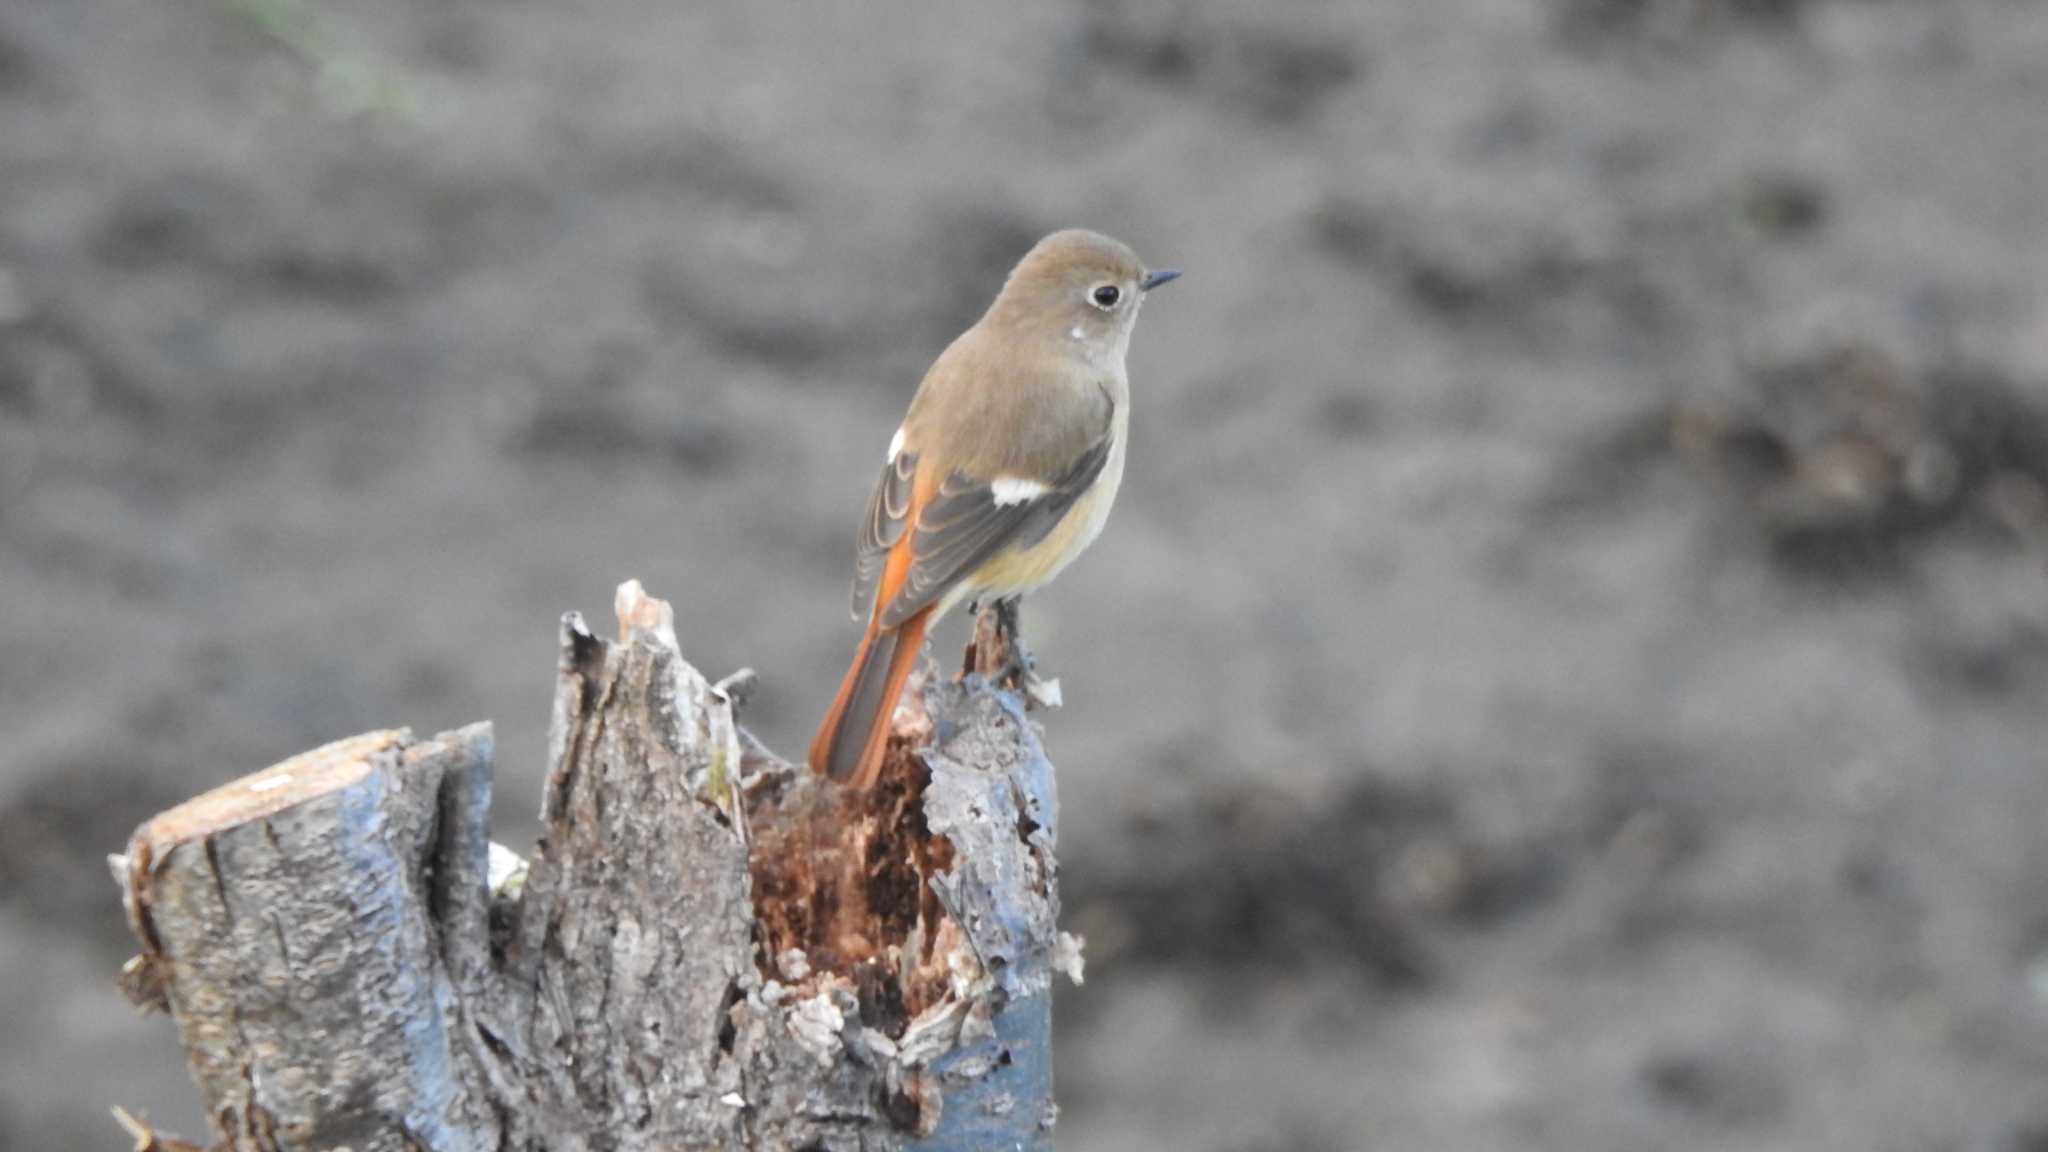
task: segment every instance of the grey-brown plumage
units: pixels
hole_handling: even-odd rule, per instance
[[[862,646],[811,750],[813,768],[864,786],[878,769],[889,717],[928,624],[962,600],[1016,597],[1049,581],[1091,543],[1102,527],[1121,479],[1129,414],[1125,351],[1144,293],[1178,274],[1147,271],[1129,247],[1092,231],[1072,230],[1048,235],[1022,259],[985,315],[939,356],[914,397],[870,499],[856,548],[853,611],[869,623]]]

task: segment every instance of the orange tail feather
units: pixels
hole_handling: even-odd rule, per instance
[[[809,762],[814,771],[860,790],[871,786],[879,774],[895,708],[909,674],[920,653],[931,614],[928,608],[893,629],[880,630],[871,622],[838,693],[824,719],[810,749]]]

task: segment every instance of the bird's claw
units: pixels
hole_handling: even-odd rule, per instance
[[[1057,706],[1059,696],[1057,682],[1040,680],[1036,672],[1036,661],[1021,639],[1019,624],[1019,601],[1014,597],[992,602],[986,612],[977,612],[974,633],[965,655],[963,674],[980,674],[991,682],[1022,692],[1028,701],[1045,706]]]

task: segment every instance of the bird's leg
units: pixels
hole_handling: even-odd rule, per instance
[[[1021,634],[1021,597],[1013,597],[998,604],[994,613],[994,629],[1000,638],[1000,646],[1004,654],[1001,672],[1002,682],[1021,692],[1028,708],[1058,708],[1062,702],[1058,680],[1039,677],[1035,658],[1024,643]]]
[[[981,603],[979,597],[968,601],[966,607],[968,616],[976,621],[964,650],[960,675],[964,677],[984,670],[982,666],[981,651],[984,642]]]
[[[992,625],[985,619],[981,609],[980,601],[976,599],[968,603],[968,613],[974,622],[964,649],[960,676],[964,677],[980,673],[986,674],[984,655],[984,650],[992,641]]]
[[[1011,597],[988,602],[976,615],[974,627],[965,655],[962,675],[979,674],[995,682],[1021,688],[1030,671],[1032,659],[1023,648],[1018,634],[1019,620],[1019,597]]]
[[[985,610],[977,599],[969,605],[974,622],[964,653],[961,673],[962,677],[977,674],[993,680],[998,678],[1008,659],[1008,654],[997,623],[998,609],[993,603]]]
[[[1035,661],[1023,643],[1021,636],[1021,596],[1014,596],[998,601],[994,607],[994,624],[997,636],[1005,654],[1003,669],[1004,680],[1022,688],[1033,676]]]
[[[1057,681],[1040,679],[1036,673],[1035,659],[1023,643],[1020,633],[1020,597],[1010,597],[990,604],[976,616],[973,634],[966,650],[962,675],[979,674],[992,682],[1020,691],[1030,706],[1057,707],[1060,699]]]

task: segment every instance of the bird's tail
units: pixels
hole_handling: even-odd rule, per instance
[[[897,701],[921,650],[931,613],[929,607],[894,628],[882,629],[871,622],[833,704],[824,719],[810,749],[809,762],[815,772],[860,790],[871,786],[879,774]]]

